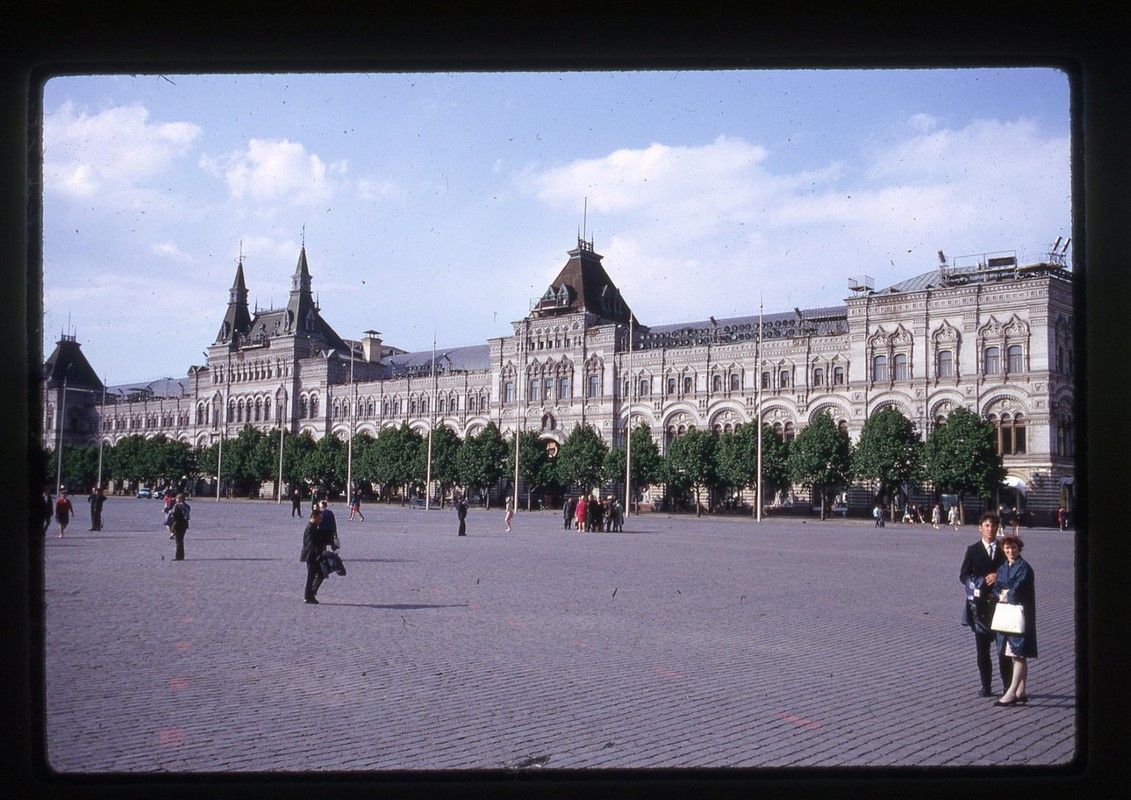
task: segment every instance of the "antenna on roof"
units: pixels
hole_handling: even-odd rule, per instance
[[[940,249],[937,253],[940,265],[945,267],[947,262],[944,252]]]
[[[582,238],[584,241],[587,231],[587,197],[585,197],[583,204],[583,221]]]
[[[303,223],[301,230],[301,245],[304,250],[305,247],[305,223]]]

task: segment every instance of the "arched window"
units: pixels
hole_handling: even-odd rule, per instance
[[[650,388],[651,382],[649,378],[641,378],[639,388],[641,397],[647,397],[650,393]]]
[[[591,398],[600,397],[600,376],[596,374],[590,374],[588,377],[587,397]]]
[[[888,379],[888,364],[886,355],[876,355],[873,360],[873,382],[886,382]]]
[[[813,386],[824,386],[825,374],[825,370],[818,367],[813,370]]]
[[[845,372],[844,367],[836,366],[833,371],[833,385],[843,385],[845,382]]]
[[[261,421],[262,415],[262,400],[257,398],[255,402],[254,417],[254,421],[258,422]]]
[[[784,442],[789,442],[793,440],[795,436],[794,426],[792,422],[786,422],[784,426],[783,437],[784,435]]]
[[[771,373],[767,371],[761,372],[761,388],[764,390],[771,388]]]
[[[443,415],[446,411],[446,401],[444,397],[440,397],[438,400],[438,413]]]
[[[263,416],[264,420],[271,421],[271,398],[265,398],[263,402]]]
[[[1024,454],[1026,450],[1026,441],[1025,420],[1021,414],[1011,415],[1004,412],[999,420],[994,414],[987,417],[994,426],[997,434],[997,448],[1000,455],[1007,455]]]
[[[781,370],[779,374],[779,384],[782,389],[789,388],[790,384],[790,370]]]
[[[937,358],[936,377],[940,378],[946,378],[953,377],[953,352],[949,350],[938,351]]]
[[[893,359],[893,379],[899,381],[905,381],[909,379],[908,362],[908,357],[904,354],[896,354]]]
[[[1000,372],[1000,352],[999,347],[986,347],[984,351],[983,370],[984,374],[996,374]]]
[[[741,374],[737,373],[732,373],[730,376],[730,388],[732,392],[741,390]]]
[[[669,377],[667,380],[667,395],[675,395],[677,390],[677,380],[673,377]]]
[[[319,400],[317,395],[312,395],[310,399],[310,413],[312,418],[318,418],[318,412]]]
[[[683,380],[683,392],[685,395],[693,393],[694,389],[694,385],[693,378],[689,376],[685,376]]]
[[[722,375],[717,374],[713,376],[713,392],[721,392],[722,390],[723,380]]]
[[[234,422],[235,420],[236,410],[235,401],[229,401],[227,412],[227,422]]]
[[[1007,348],[1007,361],[1006,365],[1008,373],[1019,373],[1024,371],[1022,353],[1022,347],[1018,345],[1012,345]]]
[[[301,398],[301,405],[300,418],[305,419],[309,417],[309,399],[305,396]]]

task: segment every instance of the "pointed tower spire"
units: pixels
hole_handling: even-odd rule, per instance
[[[248,292],[245,281],[243,268],[242,241],[241,243],[236,272],[229,295],[228,307],[216,339],[215,344],[228,343],[235,343],[238,334],[247,335],[251,328],[251,317],[248,307]]]

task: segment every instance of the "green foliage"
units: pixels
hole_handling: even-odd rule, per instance
[[[347,443],[334,434],[327,434],[317,441],[314,447],[305,454],[302,471],[306,478],[315,485],[329,488],[340,487],[345,483],[347,460]]]
[[[527,487],[527,506],[531,506],[531,496],[538,490],[557,482],[557,473],[555,459],[550,458],[538,431],[524,431],[519,436],[519,478]],[[514,459],[515,453],[515,436],[512,435],[508,446],[508,453],[505,468],[505,474],[513,479],[515,467]]]
[[[398,427],[391,427],[382,429],[372,444],[365,450],[362,463],[362,473],[366,479],[391,487],[401,487],[414,483],[423,482],[424,476],[419,470],[418,453],[423,446],[423,437],[411,429],[405,422]]]
[[[317,446],[313,436],[308,431],[298,435],[284,435],[283,464],[284,481],[291,483],[308,483],[312,480],[311,476],[307,471],[307,464]]]
[[[867,419],[853,453],[852,468],[857,477],[879,483],[883,494],[893,501],[904,484],[916,482],[922,478],[923,444],[912,422],[892,406],[887,406]]]
[[[459,480],[458,458],[462,441],[452,429],[445,426],[440,426],[432,431],[431,442],[431,478],[440,484],[440,497],[443,498],[449,488]],[[423,437],[421,446],[418,451],[416,472],[424,479],[428,474],[428,437]]]
[[[716,467],[716,456],[717,440],[711,432],[693,429],[682,436],[672,441],[664,462],[666,482],[680,494],[694,487],[697,517],[700,513],[700,488],[704,486],[713,487],[718,484],[718,475]]]
[[[555,465],[558,478],[563,485],[576,487],[585,493],[601,485],[604,479],[604,466],[608,447],[595,430],[589,425],[577,425],[562,445],[555,460]]]
[[[457,459],[459,479],[462,484],[470,488],[483,489],[496,484],[503,473],[507,457],[507,446],[500,432],[494,422],[489,422],[479,433],[466,438],[461,446]]]
[[[64,443],[62,450],[62,480],[65,485],[80,484],[87,490],[96,485],[98,474],[98,446],[76,446]],[[54,484],[54,473],[47,483]]]
[[[996,447],[995,431],[992,424],[961,406],[950,413],[944,425],[936,428],[928,438],[924,450],[925,476],[933,482],[937,490],[943,493],[958,494],[960,507],[963,495],[988,496],[1001,484],[1007,473]]]
[[[716,467],[719,483],[733,489],[755,488],[757,481],[757,424],[753,422],[737,426],[733,434],[724,434],[719,437],[716,452]],[[770,491],[783,488],[788,484],[788,472],[786,462],[787,447],[775,435],[771,426],[762,424],[762,474],[763,486]]]
[[[826,518],[826,508],[830,494],[847,487],[851,481],[852,469],[850,444],[847,432],[840,430],[830,416],[821,413],[796,435],[790,446],[787,461],[790,477],[797,484],[810,488],[821,507],[821,519]]]

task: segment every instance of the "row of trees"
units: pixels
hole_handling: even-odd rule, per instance
[[[937,493],[988,496],[1003,480],[1005,471],[995,446],[993,426],[963,408],[957,410],[923,442],[911,421],[889,406],[867,419],[856,446],[828,415],[819,415],[790,442],[780,441],[768,425],[761,425],[763,491],[770,493],[793,486],[810,490],[824,517],[831,498],[858,480],[869,482],[878,500],[895,507],[911,487],[929,482]],[[720,435],[695,429],[670,442],[667,454],[662,457],[647,425],[634,428],[631,435],[631,482],[636,491],[664,483],[671,501],[693,500],[699,514],[706,491],[707,507],[729,502],[757,485],[757,426],[752,422]],[[279,446],[282,439],[282,483],[321,486],[336,492],[345,488],[349,444],[336,436],[284,435],[247,428],[223,443],[222,479],[241,493],[250,493],[262,482],[279,478]],[[578,426],[552,456],[536,430],[518,433],[518,477],[530,498],[572,489],[586,491],[623,481],[630,456],[624,448],[609,448],[592,427]],[[441,499],[458,487],[475,492],[513,484],[516,446],[514,435],[505,439],[493,423],[463,440],[448,428],[438,428],[431,437],[431,476]],[[221,461],[219,442],[200,449],[159,436],[149,439],[133,435],[102,451],[104,479],[160,485],[215,476]],[[376,437],[363,432],[352,439],[352,476],[356,484],[375,486],[383,498],[423,493],[428,475],[429,439],[405,425],[382,430]],[[67,447],[63,452],[64,478],[88,486],[97,480],[98,447]]]

